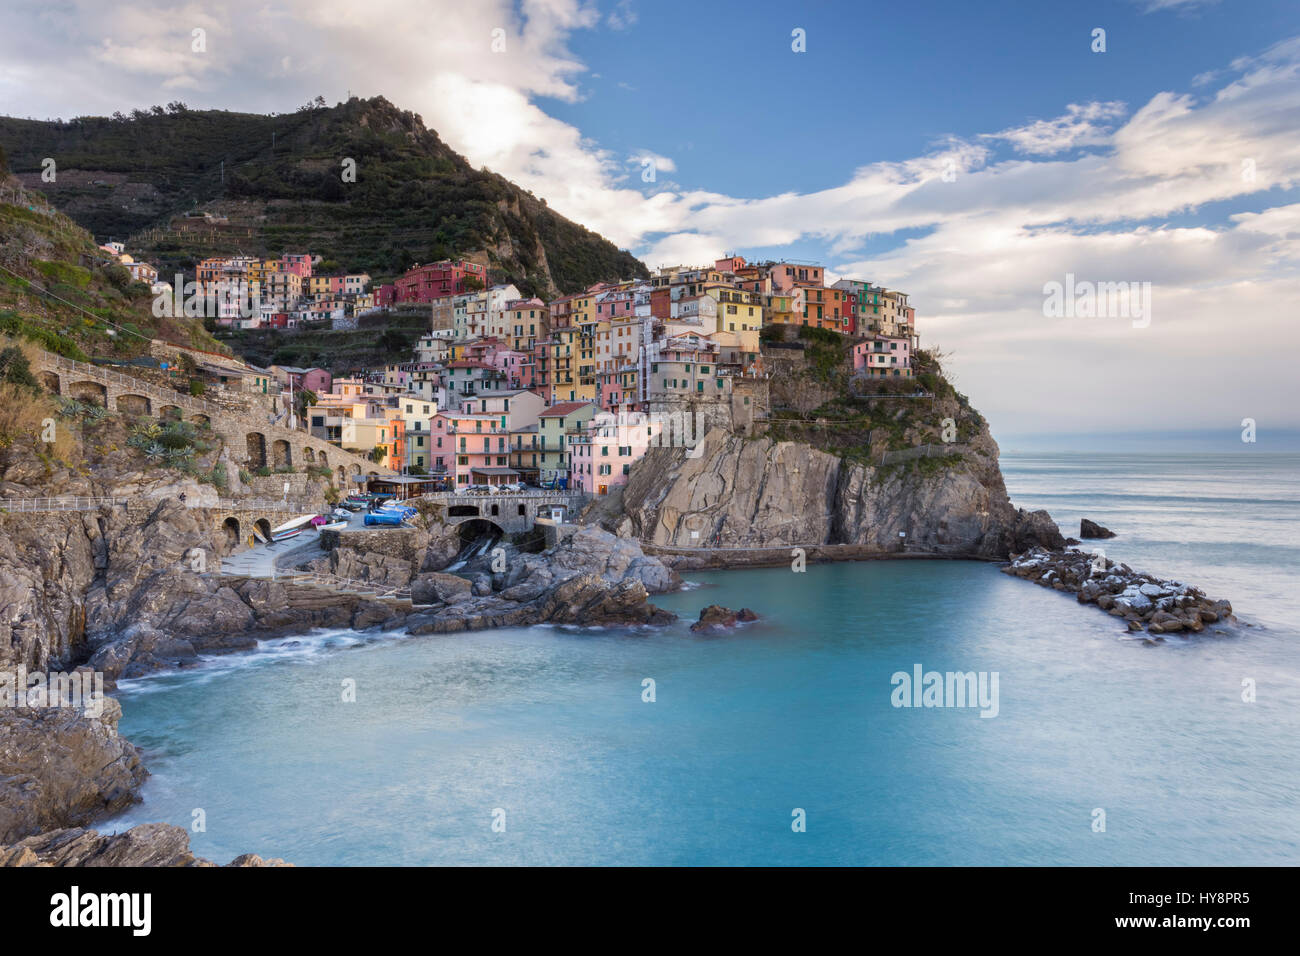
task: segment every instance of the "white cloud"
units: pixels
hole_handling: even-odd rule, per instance
[[[1087,104],[1068,104],[1066,114],[1051,120],[1039,120],[1024,126],[1005,130],[999,133],[982,135],[982,139],[1007,141],[1019,153],[1033,155],[1053,155],[1071,148],[1106,144],[1112,129],[1101,122],[1122,117],[1126,110],[1125,104],[1118,102],[1092,102]]]

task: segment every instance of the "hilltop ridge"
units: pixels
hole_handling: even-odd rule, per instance
[[[124,115],[45,121],[0,117],[0,141],[24,184],[45,189],[56,205],[102,239],[120,238],[168,272],[188,268],[205,256],[223,254],[275,254],[311,248],[332,265],[383,279],[398,275],[415,263],[457,257],[476,258],[489,267],[493,281],[514,282],[528,294],[549,295],[577,291],[598,280],[647,276],[644,264],[597,234],[549,209],[545,201],[487,169],[476,169],[425,126],[420,116],[382,98],[353,98],[332,107],[311,103],[296,112],[268,115],[189,109],[179,103]],[[57,181],[45,184],[39,177],[46,157],[56,160]],[[344,181],[345,160],[355,162],[355,181]]]

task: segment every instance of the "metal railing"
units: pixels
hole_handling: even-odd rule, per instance
[[[49,512],[72,511],[90,511],[103,507],[129,503],[130,499],[126,497],[45,497],[41,498],[12,498],[0,499],[0,512]]]
[[[256,511],[289,512],[297,512],[303,514],[310,514],[321,513],[319,508],[301,503],[279,499],[235,499],[223,498],[218,501],[217,508],[223,510]],[[187,507],[195,508],[210,507],[199,503],[186,502]]]

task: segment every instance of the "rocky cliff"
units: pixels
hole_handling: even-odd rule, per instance
[[[755,548],[781,546],[858,545],[882,553],[905,551],[997,560],[1036,544],[1060,548],[1064,540],[1046,512],[1026,513],[1011,506],[998,465],[996,444],[985,430],[963,445],[961,453],[936,450],[933,456],[874,466],[846,460],[802,443],[740,438],[715,431],[707,435],[693,458],[683,449],[655,448],[633,467],[623,498],[625,517],[614,529],[651,545],[666,548]]]

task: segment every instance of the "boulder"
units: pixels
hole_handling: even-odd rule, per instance
[[[1104,527],[1088,519],[1083,518],[1080,524],[1080,537],[1084,539],[1107,539],[1116,537],[1115,533]]]
[[[738,611],[718,605],[710,605],[701,610],[698,621],[691,625],[691,630],[697,632],[701,631],[720,630],[734,627],[741,623],[756,621],[759,617],[753,611],[747,608],[743,608]]]
[[[410,584],[413,603],[424,605],[442,603],[453,604],[469,599],[472,594],[472,584],[469,580],[454,575],[437,572],[429,572],[418,575]]]

